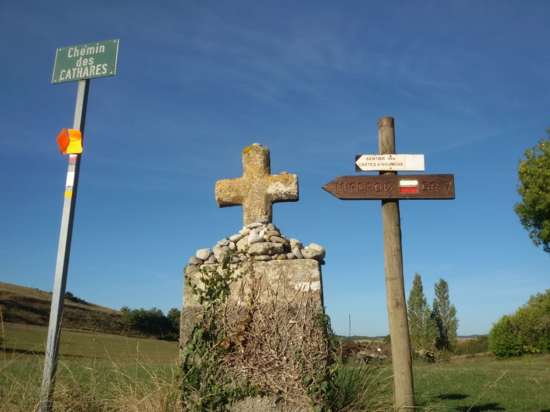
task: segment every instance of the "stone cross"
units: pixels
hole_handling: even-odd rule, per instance
[[[215,197],[219,207],[242,205],[244,226],[255,222],[268,223],[272,221],[272,203],[298,200],[298,180],[296,175],[284,172],[276,175],[270,175],[270,156],[268,148],[256,143],[244,148],[242,153],[243,175],[239,178],[219,180],[215,186]]]

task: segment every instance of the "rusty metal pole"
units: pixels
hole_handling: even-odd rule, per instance
[[[387,305],[391,343],[394,384],[394,405],[396,411],[414,410],[414,390],[412,368],[411,350],[404,288],[403,265],[399,204],[399,200],[382,200],[382,214],[383,222],[385,277],[387,300]],[[379,137],[379,154],[395,154],[395,142],[394,119],[390,117],[383,117],[378,121]],[[396,172],[381,172],[381,174],[396,174]]]

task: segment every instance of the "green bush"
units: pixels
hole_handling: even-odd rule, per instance
[[[489,335],[489,350],[499,357],[508,357],[521,355],[522,351],[522,343],[517,332],[517,327],[514,323],[513,317],[509,316],[503,316],[492,328]]]
[[[543,294],[538,294],[530,298],[527,305],[519,309],[515,315],[517,319],[519,328],[519,334],[524,343],[524,353],[531,353],[550,352],[550,289]]]
[[[501,318],[493,327],[489,336],[489,349],[499,357],[516,356],[526,353],[537,353],[550,352],[550,289],[544,293],[536,295],[530,298],[527,304],[519,308],[515,314]]]

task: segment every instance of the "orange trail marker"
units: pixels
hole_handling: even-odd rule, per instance
[[[63,128],[57,137],[57,143],[62,154],[81,154],[83,150],[82,143],[82,134],[80,130],[76,129],[71,129]]]

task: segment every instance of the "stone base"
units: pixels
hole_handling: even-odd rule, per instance
[[[324,312],[320,263],[312,259],[291,260],[251,261],[230,265],[233,276],[228,297],[220,310],[216,323],[224,327],[224,345],[227,349],[223,366],[231,376],[240,381],[246,381],[264,393],[277,395],[279,403],[269,398],[248,398],[234,405],[235,411],[306,411],[311,404],[304,378],[321,379],[328,365],[328,340]],[[193,292],[192,284],[200,288],[209,270],[222,270],[222,265],[216,264],[202,270],[192,267],[187,267],[184,293],[185,303],[181,319],[181,347],[187,344],[197,320],[201,318],[202,308]]]
[[[246,305],[246,299],[254,298],[254,304],[273,304],[278,298],[281,302],[299,305],[308,302],[316,307],[320,312],[324,312],[324,308],[320,265],[316,260],[310,259],[291,260],[253,261],[229,265],[230,269],[235,271],[236,280],[231,284],[231,292],[227,301],[240,306]],[[184,304],[180,326],[181,341],[185,342],[188,338],[197,317],[201,310],[201,306],[193,292],[190,284],[201,285],[203,273],[196,267],[188,266],[185,271],[184,290]],[[208,265],[208,270],[221,270],[221,264]]]
[[[281,402],[276,397],[256,397],[245,399],[234,404],[229,408],[230,412],[302,412],[313,412],[313,408],[309,407],[303,407],[286,405]]]

